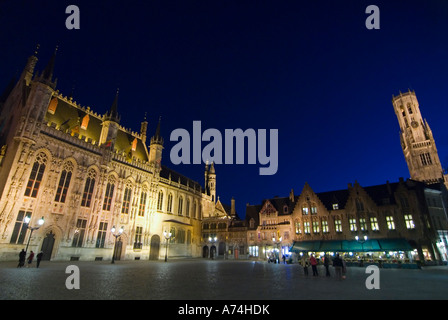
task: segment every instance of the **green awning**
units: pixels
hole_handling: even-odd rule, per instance
[[[409,244],[409,242],[405,239],[380,239],[379,242],[382,249],[382,250],[387,251],[411,251],[415,249]]]
[[[413,249],[406,239],[403,239],[369,239],[366,241],[362,242],[355,240],[338,240],[322,241],[318,240],[314,241],[295,241],[289,251],[298,252],[305,252],[309,251],[316,252],[329,252],[333,251],[338,252],[358,252],[381,251],[412,251]]]

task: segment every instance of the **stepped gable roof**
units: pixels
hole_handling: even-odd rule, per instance
[[[254,219],[255,223],[255,226],[259,225],[259,213],[262,207],[261,203],[260,205],[247,205],[246,208],[246,212],[245,219],[246,221],[250,221],[250,219]]]
[[[296,201],[298,197],[295,197],[295,201],[294,202],[288,197],[273,197],[275,198],[268,199],[263,201],[263,205],[266,201],[269,201],[274,207],[277,211],[279,216],[280,215],[286,215],[291,214],[294,209],[296,202]],[[287,208],[287,210],[284,209]]]
[[[344,209],[346,205],[349,195],[349,191],[345,189],[346,190],[340,190],[324,192],[316,193],[317,196],[321,201],[323,203],[327,210],[334,210],[333,208],[333,204],[338,204],[338,209]]]

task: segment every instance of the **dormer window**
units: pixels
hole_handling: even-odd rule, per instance
[[[338,203],[335,203],[332,205],[333,209],[334,210],[338,210],[339,208],[339,207]]]
[[[289,210],[288,211],[288,207],[286,204],[283,208],[283,213],[287,214]]]

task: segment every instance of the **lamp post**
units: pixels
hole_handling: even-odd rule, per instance
[[[44,223],[44,217],[40,218],[38,221],[38,225],[34,227],[31,227],[29,224],[29,223],[31,219],[29,216],[26,216],[24,219],[24,223],[27,224],[27,227],[30,231],[30,235],[28,240],[27,243],[26,247],[25,252],[27,252],[32,234],[34,231],[39,229]]]
[[[364,252],[364,246],[363,248],[364,243],[368,240],[368,238],[365,234],[363,238],[364,239],[361,239],[357,236],[355,236],[356,241],[360,242],[362,246],[362,252]],[[362,257],[360,264],[361,268],[363,265],[363,259]]]
[[[164,231],[163,234],[166,240],[166,247],[165,258],[165,262],[167,262],[167,258],[168,254],[167,256],[169,242],[172,236],[172,233],[170,232]]]
[[[213,247],[216,242],[217,242],[217,238],[216,236],[214,237],[209,237],[209,239],[208,237],[210,244],[211,242]],[[213,248],[211,246],[210,251],[211,259],[214,259],[214,254],[211,249]],[[215,250],[216,252],[216,248],[215,246]]]
[[[276,259],[278,259],[278,263],[280,263],[279,252],[280,252],[279,245],[281,245],[282,237],[279,237],[277,242],[275,236],[273,236],[272,240],[275,245],[276,245],[277,249],[277,255]]]
[[[120,237],[124,230],[123,227],[120,228],[116,234],[116,229],[114,225],[111,230],[112,235],[115,237],[114,246],[113,254],[111,263],[114,264],[115,262],[115,258],[116,248],[117,238]]]

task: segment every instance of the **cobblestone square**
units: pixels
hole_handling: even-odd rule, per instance
[[[448,266],[426,267],[419,270],[391,269],[378,269],[380,289],[367,289],[366,280],[370,274],[362,267],[347,267],[347,278],[343,280],[336,280],[334,269],[330,267],[331,277],[326,277],[324,267],[319,265],[319,276],[313,277],[311,269],[307,277],[298,264],[275,264],[262,261],[236,261],[193,259],[190,260],[148,261],[117,261],[114,265],[107,261],[89,262],[43,262],[39,268],[17,268],[15,262],[0,262],[0,299],[5,300],[141,300],[260,300],[389,300],[412,299],[425,300],[446,299],[448,282]],[[65,271],[70,264],[79,267],[79,289],[68,289],[66,283],[73,274]]]

